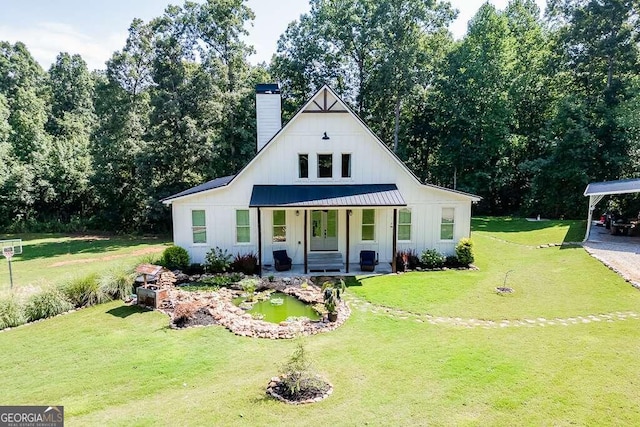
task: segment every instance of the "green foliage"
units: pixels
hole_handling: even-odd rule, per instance
[[[28,298],[24,307],[24,314],[28,323],[36,320],[49,318],[68,311],[75,307],[71,304],[67,299],[63,293],[56,287],[51,287],[32,295]]]
[[[427,268],[431,269],[442,268],[446,260],[446,257],[435,249],[429,249],[422,252],[421,257],[421,263]]]
[[[455,248],[456,256],[457,260],[461,265],[466,266],[470,265],[474,262],[473,243],[471,239],[467,238],[462,238],[457,244]]]
[[[207,252],[205,259],[205,268],[207,272],[214,273],[224,273],[230,269],[232,256],[227,250],[216,247]]]
[[[233,272],[232,274],[220,274],[212,276],[208,276],[200,279],[199,283],[207,286],[211,286],[226,287],[231,284],[239,282],[241,279],[241,277]]]
[[[13,296],[0,299],[0,330],[10,327],[14,327],[19,326],[27,322],[24,312],[24,308],[18,299]]]
[[[100,285],[100,280],[98,275],[95,273],[73,279],[61,287],[61,290],[68,300],[76,307],[84,307],[99,304],[110,300],[110,297]]]
[[[245,279],[240,282],[241,286],[246,295],[246,301],[252,302],[253,301],[255,296],[255,292],[257,288],[258,283],[256,279]]]
[[[346,286],[344,280],[340,279],[339,280],[329,281],[324,282],[321,289],[323,295],[324,305],[328,313],[335,314],[337,311],[337,307],[342,298],[342,294],[346,291]]]
[[[252,275],[256,273],[258,262],[257,256],[252,252],[245,254],[237,254],[232,262],[230,266],[233,271],[242,273],[248,275]]]
[[[137,275],[135,272],[124,270],[120,268],[118,269],[114,269],[110,272],[104,275],[100,276],[99,285],[100,292],[106,295],[110,299],[120,299],[124,300],[132,294],[134,282]]]
[[[163,252],[162,256],[160,260],[160,265],[172,270],[178,269],[184,271],[189,267],[190,259],[188,252],[182,247],[173,245],[166,248]]]
[[[309,357],[308,352],[302,339],[298,338],[295,349],[286,363],[282,368],[283,375],[281,375],[281,380],[284,387],[284,397],[290,400],[299,400],[300,397],[304,397],[309,391],[314,392],[326,390],[327,384],[316,375],[312,367],[312,363]]]

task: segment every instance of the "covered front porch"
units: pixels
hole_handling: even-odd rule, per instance
[[[376,184],[372,185],[307,185],[285,186],[254,186],[249,207],[257,209],[258,227],[258,256],[261,275],[287,276],[296,275],[349,275],[363,273],[358,259],[364,251],[375,252],[376,262],[373,273],[382,274],[396,271],[395,263],[397,246],[398,208],[407,206],[395,184]],[[280,261],[276,267],[273,253],[286,251],[284,271]]]
[[[292,269],[285,271],[276,271],[272,264],[263,266],[261,276],[266,277],[272,276],[275,278],[282,278],[304,276],[312,277],[327,276],[333,276],[338,277],[360,275],[381,275],[393,273],[393,269],[390,263],[379,263],[372,272],[368,271],[361,271],[359,263],[351,263],[350,262],[348,272],[345,264],[340,270],[324,271],[312,271],[308,270],[305,274],[304,264],[292,264]]]

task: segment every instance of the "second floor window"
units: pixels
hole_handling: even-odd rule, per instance
[[[333,167],[332,162],[332,154],[318,154],[318,178],[332,178],[332,171]]]
[[[299,165],[299,178],[308,178],[308,154],[300,154],[298,155]]]
[[[342,172],[341,170],[342,174],[341,173],[342,178],[350,178],[351,176],[351,154],[349,153],[343,153],[342,156]]]

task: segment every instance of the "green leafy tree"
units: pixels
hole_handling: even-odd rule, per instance
[[[89,185],[92,172],[91,165],[90,140],[95,124],[95,116],[93,103],[94,95],[93,81],[84,60],[80,56],[61,53],[49,71],[49,85],[51,96],[51,110],[47,126],[49,133],[54,139],[48,159],[49,166],[47,180],[51,183],[52,193],[45,201],[46,205],[42,207],[41,213],[67,222],[73,215],[82,215],[93,205],[92,192]]]

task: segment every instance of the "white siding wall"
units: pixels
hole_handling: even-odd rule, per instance
[[[250,209],[251,227],[251,243],[238,245],[235,241],[235,209],[247,209],[254,184],[276,185],[305,184],[358,184],[395,183],[412,211],[412,242],[398,242],[398,250],[414,249],[419,253],[426,248],[435,248],[446,254],[453,254],[456,241],[469,235],[471,204],[469,197],[437,188],[420,185],[368,132],[359,121],[347,113],[303,114],[298,116],[229,186],[194,195],[173,202],[174,242],[190,251],[192,262],[203,262],[205,254],[210,248],[219,246],[233,253],[257,252],[257,209]],[[350,262],[357,262],[360,249],[370,249],[378,251],[380,262],[391,262],[392,240],[393,208],[377,208],[376,213],[376,242],[361,242],[361,210],[353,209],[350,226]],[[262,209],[263,238],[263,263],[272,264],[272,249],[286,249],[296,265],[304,262],[304,212],[301,208],[297,216],[294,209],[287,210],[287,243],[272,243],[272,215],[270,210]],[[202,245],[192,244],[191,209],[202,209],[206,210],[207,243]],[[455,208],[454,241],[440,241],[441,211],[447,207]],[[333,178],[317,178],[317,154],[333,154]],[[346,255],[346,209],[341,209],[338,217],[339,231],[339,251]],[[298,179],[298,154],[309,154],[309,179]],[[341,153],[351,153],[351,178],[341,178]],[[330,140],[321,140],[325,131]]]

